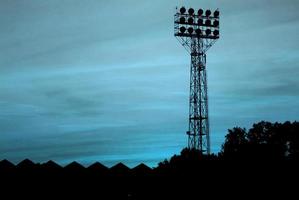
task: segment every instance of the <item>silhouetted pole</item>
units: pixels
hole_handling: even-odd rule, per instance
[[[174,16],[174,22],[175,36],[190,54],[191,56],[190,83],[189,112],[189,130],[187,131],[188,139],[188,148],[200,150],[202,153],[209,154],[210,152],[209,120],[208,113],[208,97],[206,63],[206,52],[215,42],[219,37],[219,11],[217,10],[212,14],[210,10],[204,11],[200,8],[196,14],[193,8],[186,10],[185,7],[181,7],[180,10],[176,10],[176,14]]]

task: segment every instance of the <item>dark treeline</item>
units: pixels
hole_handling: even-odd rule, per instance
[[[247,131],[243,128],[236,127],[228,131],[225,142],[222,147],[222,150],[219,156],[225,159],[243,159],[250,160],[254,159],[271,160],[294,160],[298,158],[299,149],[298,145],[299,139],[299,122],[272,123],[263,121],[253,125],[253,127]]]
[[[211,197],[218,195],[237,198],[236,191],[256,198],[255,194],[264,195],[283,194],[285,199],[291,193],[296,191],[295,187],[298,179],[298,142],[299,122],[272,123],[263,121],[253,125],[248,131],[244,128],[236,127],[229,130],[221,150],[218,154],[204,155],[193,149],[183,149],[179,155],[175,155],[169,159],[159,163],[157,167],[151,168],[143,164],[131,169],[121,163],[109,168],[99,163],[95,163],[88,167],[84,167],[78,163],[73,162],[63,167],[52,161],[40,164],[27,159],[15,165],[6,160],[0,161],[0,169],[1,193],[6,193],[11,196],[22,194],[28,197],[36,197],[41,199],[40,193],[49,197],[57,198],[63,195],[69,198],[82,196],[86,199],[138,199],[172,199],[194,197],[199,197],[205,194]]]
[[[299,122],[294,122],[292,123],[288,121],[284,123],[274,123],[262,121],[255,124],[248,131],[244,128],[236,127],[229,129],[227,134],[225,137],[225,141],[220,152],[218,154],[202,155],[199,151],[190,149],[183,149],[180,155],[174,155],[170,160],[166,160],[160,163],[159,164],[158,168],[175,165],[177,163],[189,161],[213,161],[217,160],[228,161],[257,161],[261,162],[270,161],[294,161],[298,159],[299,151]]]

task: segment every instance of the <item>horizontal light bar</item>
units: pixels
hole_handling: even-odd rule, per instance
[[[192,34],[186,33],[175,33],[175,36],[184,37],[193,37],[197,38],[210,39],[219,39],[219,34],[218,36],[210,35],[197,35],[196,33]]]
[[[219,17],[208,16],[202,15],[194,15],[184,14],[176,13],[175,16],[180,17],[191,17],[195,18],[208,19],[219,19]]]
[[[196,29],[191,28],[193,27],[189,27],[187,30],[185,27],[181,27],[180,29],[175,32],[180,33],[182,33],[183,34],[187,32],[187,33],[192,34],[195,32],[198,35],[203,35],[205,33],[207,35],[211,35],[218,36],[219,34],[219,30],[215,29],[215,30],[208,29],[204,30],[198,28]]]
[[[184,18],[180,18],[179,20],[175,21],[176,24],[189,25],[197,26],[214,27],[216,28],[219,27],[219,20],[213,20],[215,21],[207,20],[203,20],[200,22],[201,19],[199,19],[196,21],[194,21],[194,18],[192,21],[188,19],[190,19],[189,17],[186,22],[186,17],[185,20],[181,20]]]
[[[201,29],[198,27],[195,28],[190,26],[188,27],[182,26],[179,28],[180,32],[183,32],[187,30],[193,30],[191,29],[196,30],[202,30],[200,31],[212,30],[210,29]],[[217,31],[215,30],[220,31],[217,29],[213,29],[213,31]],[[178,29],[177,27],[176,29]]]
[[[213,12],[213,16],[211,10],[209,10],[209,9],[204,12],[203,9],[198,9],[197,11],[197,15],[195,14],[195,10],[193,8],[189,8],[188,10],[188,14],[187,12],[186,14],[187,10],[185,7],[181,7],[178,13],[178,14],[185,15],[201,16],[206,17],[211,17],[218,18],[220,14],[220,11],[219,13],[218,9]],[[205,14],[204,16],[202,15]]]

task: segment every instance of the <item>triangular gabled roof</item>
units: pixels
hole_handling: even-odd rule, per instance
[[[47,162],[42,164],[43,169],[44,168],[51,169],[61,169],[62,167],[58,164],[55,162],[51,160],[50,160]]]
[[[96,162],[94,163],[87,168],[90,170],[102,171],[106,171],[109,169],[107,167],[102,164],[98,162]]]
[[[16,167],[21,168],[31,168],[36,166],[36,164],[32,162],[32,161],[28,159],[25,159],[16,165],[18,166]]]
[[[1,161],[0,162],[0,169],[11,169],[15,167],[15,165],[7,160],[5,159]]]
[[[149,167],[143,163],[142,163],[138,165],[132,169],[132,171],[137,172],[146,172],[144,173],[152,171],[152,168]]]
[[[128,171],[131,169],[125,165],[124,164],[120,162],[120,163],[117,164],[111,167],[110,169],[114,171]]]
[[[86,168],[77,162],[75,161],[74,161],[73,162],[65,166],[64,169],[71,170],[81,170]]]

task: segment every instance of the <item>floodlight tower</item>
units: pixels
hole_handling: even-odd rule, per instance
[[[186,7],[182,7],[178,10],[177,8],[174,17],[174,35],[191,55],[190,85],[189,110],[189,130],[187,131],[188,139],[188,148],[200,150],[204,154],[210,154],[209,124],[208,111],[207,74],[206,69],[206,52],[219,38],[219,12],[217,8],[213,13],[209,10],[203,11],[205,10],[200,9],[195,12],[194,8],[189,8],[187,12]]]

